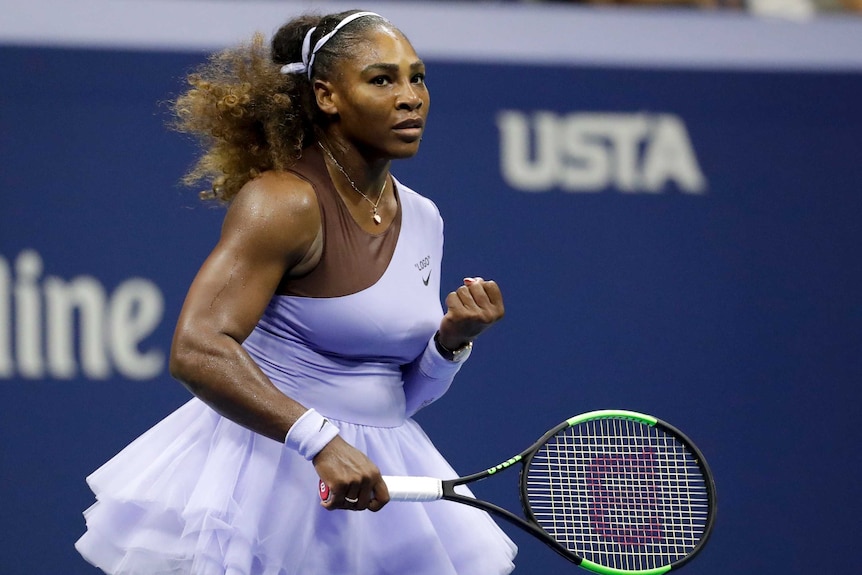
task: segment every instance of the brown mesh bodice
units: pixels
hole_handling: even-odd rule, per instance
[[[277,294],[310,297],[338,297],[362,291],[377,282],[386,270],[394,252],[400,230],[402,212],[399,200],[396,215],[391,224],[379,234],[368,233],[355,221],[332,183],[321,152],[316,145],[305,149],[300,160],[289,169],[310,183],[313,187],[318,200],[323,230],[323,247],[320,261],[312,271],[302,277],[283,280]]]

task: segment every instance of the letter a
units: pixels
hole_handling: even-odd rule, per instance
[[[643,162],[642,181],[646,190],[658,193],[667,181],[674,180],[684,192],[695,194],[704,193],[706,186],[706,181],[701,171],[684,123],[675,115],[664,114],[657,117],[652,129],[652,133],[645,150]]]

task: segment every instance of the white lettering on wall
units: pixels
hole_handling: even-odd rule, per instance
[[[530,115],[513,110],[499,112],[497,123],[500,134],[500,158],[503,177],[507,184],[520,191],[541,192],[557,188],[570,192],[598,192],[612,187],[627,193],[661,193],[671,181],[684,193],[700,194],[705,192],[707,185],[684,123],[678,116],[670,114],[622,113],[574,113],[562,116],[548,111],[537,111]]]
[[[70,379],[82,374],[89,379],[107,379],[117,372],[127,378],[140,380],[153,378],[163,372],[165,365],[165,352],[157,348],[142,351],[141,345],[161,323],[164,307],[164,297],[157,285],[145,278],[128,278],[110,294],[96,277],[83,275],[67,280],[53,276],[42,277],[44,264],[40,254],[31,249],[20,253],[12,266],[0,256],[0,378],[8,379],[17,376],[27,379]]]
[[[118,371],[132,378],[141,379],[152,377],[161,372],[165,362],[165,354],[157,349],[142,353],[139,349],[139,344],[155,330],[161,322],[164,307],[163,296],[155,284],[143,278],[131,278],[120,284],[115,291],[111,299],[109,309],[109,318],[110,350]]]
[[[14,372],[14,364],[11,352],[11,314],[10,303],[11,299],[10,288],[11,283],[10,272],[8,265],[4,259],[0,256],[0,378],[10,378]]]

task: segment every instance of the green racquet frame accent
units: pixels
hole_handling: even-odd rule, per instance
[[[602,575],[661,575],[670,571],[672,566],[667,566],[646,570],[635,570],[631,571],[605,567],[587,560],[582,560],[580,564],[581,567]]]
[[[522,459],[522,455],[518,455],[494,467],[490,468],[486,471],[489,475],[493,474],[502,469],[504,469],[518,462]]]
[[[636,412],[624,410],[617,410],[600,410],[589,412],[575,416],[567,420],[568,426],[573,426],[583,422],[602,419],[617,418],[628,419],[653,426],[658,422],[657,418],[644,414]]]

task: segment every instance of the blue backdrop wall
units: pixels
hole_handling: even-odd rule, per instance
[[[443,289],[455,287],[466,274],[496,279],[504,291],[508,315],[483,338],[449,394],[418,417],[455,469],[470,473],[506,458],[564,418],[591,409],[617,407],[649,412],[689,432],[716,472],[721,510],[712,542],[688,573],[833,573],[854,571],[860,462],[855,448],[862,438],[856,421],[862,376],[862,226],[862,144],[862,69],[772,68],[473,61],[429,57],[432,115],[419,157],[393,165],[398,178],[436,201],[448,226]],[[165,371],[173,322],[192,276],[216,238],[222,214],[176,183],[197,154],[192,143],[165,129],[165,102],[183,88],[182,75],[204,58],[200,51],[54,47],[9,44],[0,47],[0,190],[0,487],[3,497],[0,573],[33,575],[92,574],[71,546],[84,528],[81,512],[92,502],[84,476],[190,396]],[[542,575],[576,570],[538,543],[503,525],[521,547],[516,573]],[[514,507],[514,477],[477,485],[477,494]]]

